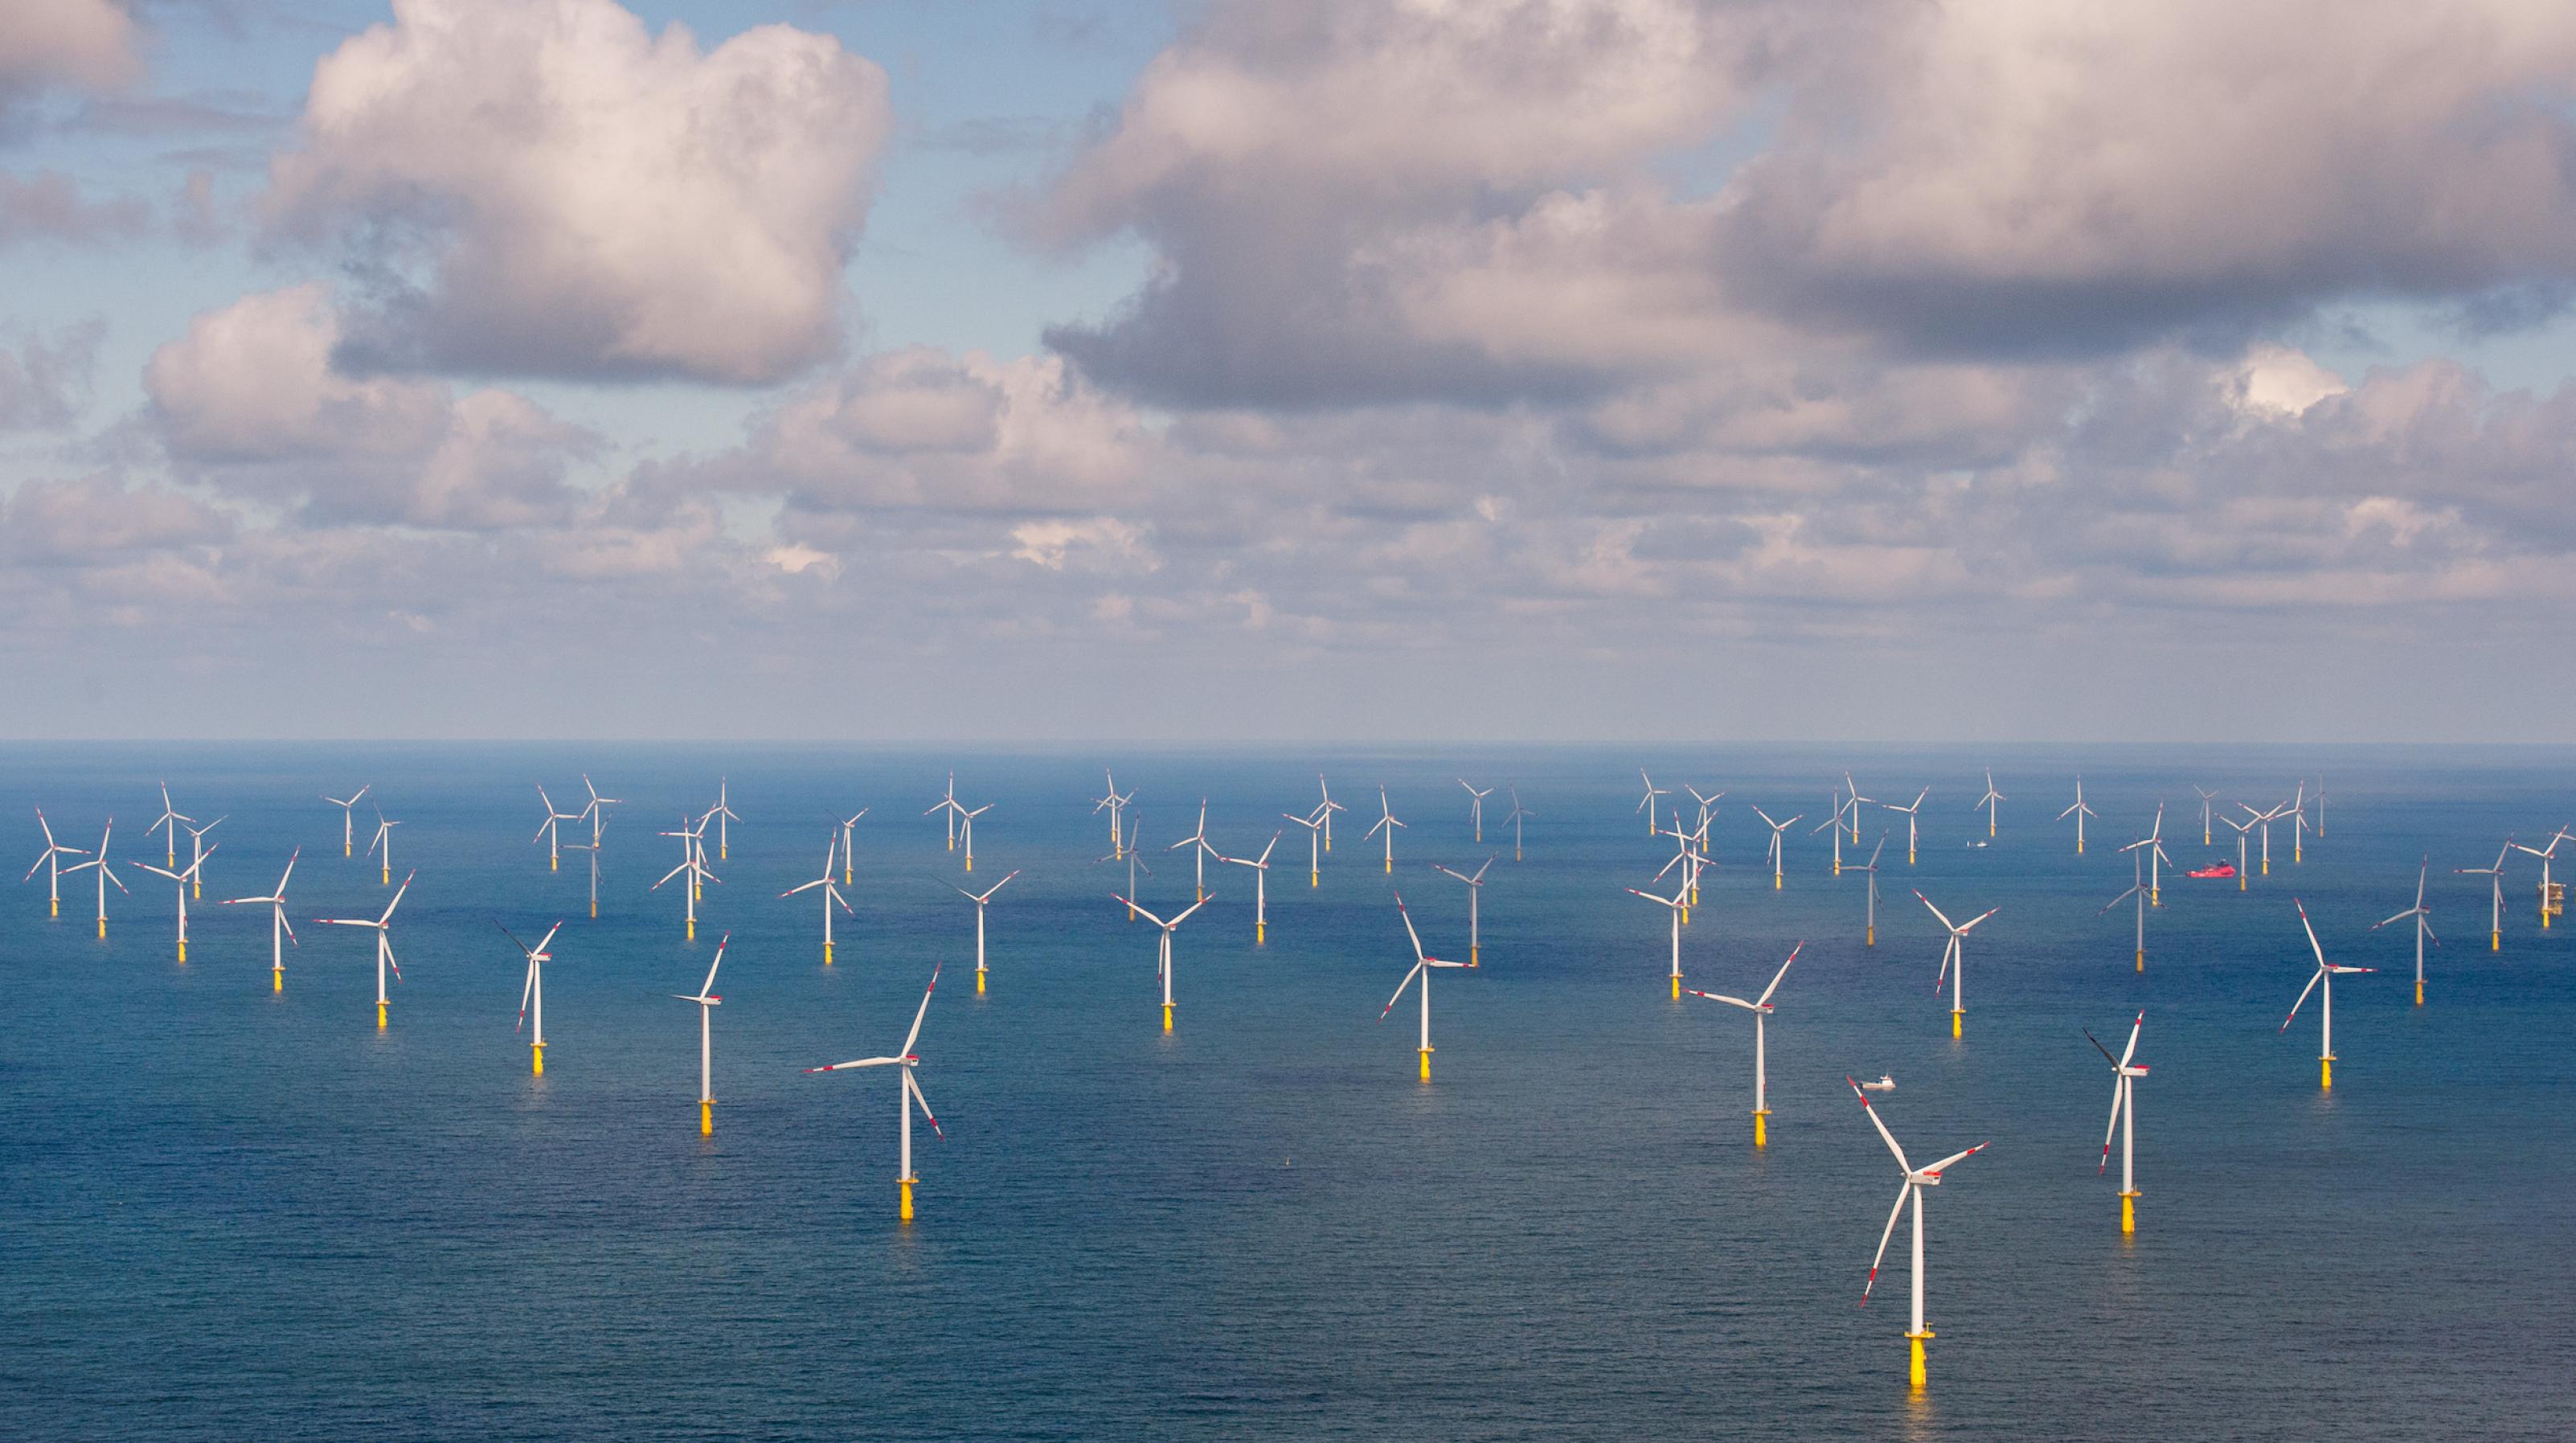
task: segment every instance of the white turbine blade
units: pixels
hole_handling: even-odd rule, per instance
[[[537,967],[533,954],[527,959],[527,966],[523,981],[523,992],[518,1014],[518,1022],[514,1027],[514,1034],[524,1026],[529,999],[535,984]]]
[[[729,930],[720,940],[708,974],[699,995],[702,1000],[712,994],[712,987],[724,956],[730,937]]]
[[[923,1117],[933,1127],[934,1135],[944,1142],[944,1135],[917,1081],[915,1074],[909,1067],[903,1072],[904,1084],[913,1101],[919,1105]]]
[[[559,920],[541,940],[533,951],[539,954],[546,954],[549,946],[561,929],[563,923]]]
[[[1877,1115],[1865,1092],[1861,1090],[1856,1081],[1847,1075],[1846,1081],[1853,1088],[1872,1124],[1891,1151],[1901,1168],[1909,1173],[1913,1171],[1898,1143]]]
[[[2114,1085],[2100,1162],[2097,1168],[2097,1178],[2106,1172],[2109,1151],[2117,1129],[2127,1080],[2125,1076],[2115,1074]]]
[[[899,1064],[903,1059],[895,1057],[872,1057],[823,1066],[803,1069],[804,1073],[811,1074]]]
[[[1403,903],[1398,893],[1395,900],[1412,946],[1417,956],[1418,965],[1426,957],[1413,924],[1410,922],[1409,911]]]
[[[1161,918],[1127,898],[1113,893],[1113,899],[1122,903],[1158,926],[1168,928]]]
[[[2121,1068],[2126,1069],[2134,1055],[2137,1043],[2143,1024],[2143,1009],[2136,1016],[2130,1038],[2117,1064]]]
[[[1861,1305],[1865,1306],[1871,1295],[1886,1249],[1902,1213],[1912,1187],[1911,1179],[1902,1182],[1871,1266]]]
[[[1917,889],[1914,893],[1941,923],[1948,930],[1956,934],[1960,929],[1952,925],[1947,917]]]
[[[2311,976],[2307,985],[2302,991],[2279,1030],[2285,1032],[2288,1026],[2295,1018],[2307,997],[2327,974],[2325,968],[2321,965],[2318,971]]]
[[[1733,996],[1700,991],[1696,989],[1685,989],[1689,994],[1750,1010],[1763,1011],[1762,1005]]]
[[[1961,925],[1956,929],[1959,934],[1963,935],[1999,912],[2000,908],[1993,908]]]
[[[1216,894],[1211,894],[1178,913],[1166,926],[1166,930],[1174,930],[1190,915],[1214,899]]]
[[[790,897],[815,887],[827,885],[829,878],[818,878],[779,894],[781,898]]]
[[[694,865],[694,857],[674,868],[648,890],[656,890],[672,878],[692,869]]]
[[[917,1012],[914,1021],[901,1050],[901,1055],[908,1057],[912,1055],[914,1046],[926,1015],[926,1010],[934,990],[940,969],[935,964],[934,972]]]
[[[2294,898],[2294,905],[2297,909],[2305,932],[2321,970],[2328,965],[2313,931],[2303,905],[2298,899]]]
[[[2135,885],[2114,898],[2097,911],[2097,917],[2144,890],[2143,885]]]
[[[1381,1021],[1384,1021],[1405,991],[1422,972],[1427,964],[1427,960],[1418,960],[1416,966],[1408,971],[1381,1013]],[[1419,949],[1417,941],[1417,953]]]
[[[379,920],[379,927],[388,925],[391,917],[399,904],[416,874],[416,870],[407,874],[404,882],[399,887]]]
[[[1803,949],[1803,940],[1794,945],[1791,953],[1757,1000],[1756,1006],[1767,1004],[1789,969]]]
[[[1922,1170],[1925,1175],[1937,1178],[1949,1167],[1984,1150],[1990,1143],[1982,1142],[1970,1148],[1942,1159]]]

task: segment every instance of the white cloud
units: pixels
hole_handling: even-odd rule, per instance
[[[2294,348],[2264,342],[2250,348],[2239,371],[2240,386],[2239,405],[2252,416],[2278,419],[2302,415],[2321,400],[2345,394],[2348,389],[2342,378]]]
[[[0,7],[0,101],[5,101],[13,89],[65,84],[96,90],[122,86],[137,77],[141,70],[139,30],[125,7],[114,0],[29,0]]]
[[[874,166],[893,126],[884,71],[831,38],[776,24],[749,29],[707,52],[676,22],[657,36],[612,0],[395,0],[395,20],[348,40],[316,66],[299,148],[275,160],[266,206],[273,230],[344,240],[394,285],[353,338],[388,363],[542,374],[673,374],[726,383],[772,382],[833,351],[842,321],[842,271],[866,216]]]

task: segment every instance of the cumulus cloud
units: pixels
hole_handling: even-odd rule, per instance
[[[113,0],[46,0],[0,7],[0,112],[20,96],[57,84],[101,91],[129,83],[141,70],[139,30],[125,6]]]
[[[187,472],[217,485],[303,506],[317,516],[466,529],[518,526],[568,516],[579,498],[566,479],[567,466],[596,447],[596,440],[511,392],[485,388],[456,398],[443,383],[379,376],[351,377],[334,368],[343,326],[322,285],[308,284],[250,296],[194,318],[184,336],[157,349],[146,366],[145,383],[155,421],[174,460]]]
[[[317,65],[297,148],[275,160],[265,207],[271,233],[336,243],[376,278],[375,304],[351,323],[350,348],[376,365],[573,376],[677,376],[741,384],[776,381],[834,350],[843,320],[842,271],[866,217],[874,166],[892,127],[884,71],[831,38],[776,24],[750,29],[707,51],[677,22],[656,35],[612,0],[396,0],[394,21],[351,38]]]
[[[13,560],[42,564],[119,562],[137,553],[165,552],[223,542],[233,533],[232,520],[203,502],[166,487],[131,485],[107,476],[70,481],[34,480],[22,484],[0,502],[0,534]]]

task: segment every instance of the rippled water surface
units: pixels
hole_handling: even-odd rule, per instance
[[[2502,952],[2487,950],[2485,880],[2451,873],[2576,817],[2566,752],[1873,751],[939,754],[731,747],[14,747],[0,750],[0,819],[27,858],[39,803],[71,846],[117,816],[108,939],[96,939],[85,873],[49,921],[42,873],[2,898],[0,1335],[11,1432],[30,1437],[1426,1437],[2423,1438],[2576,1436],[2569,1087],[2570,933],[2538,930],[2531,858],[2510,863]],[[1771,1146],[1750,1146],[1751,1030],[1743,1013],[1666,993],[1666,915],[1629,895],[1671,854],[1634,813],[1640,760],[1664,783],[1722,787],[1712,875],[1683,943],[1688,986],[1752,994],[1803,938],[1770,1026]],[[2265,806],[2324,771],[2326,834],[2249,886],[2168,877],[2138,975],[2125,910],[2101,916],[2160,797],[2176,861],[2203,862],[2195,784]],[[1255,947],[1248,871],[1211,867],[1212,902],[1178,933],[1176,1032],[1160,1031],[1150,932],[1111,901],[1100,760],[1142,809],[1148,906],[1185,906],[1199,797],[1218,847],[1272,854],[1268,945]],[[1992,1139],[1929,1199],[1931,1387],[1907,1394],[1902,1235],[1874,1303],[1856,1304],[1899,1175],[1842,1082],[1892,1072],[1883,1115],[1919,1161]],[[1863,883],[1811,832],[1844,765],[1873,797],[1931,788],[1915,865],[1891,812],[1877,947],[1862,946]],[[365,784],[397,820],[399,987],[378,1033],[368,934],[304,921],[382,910],[378,871],[339,854],[339,812],[318,797]],[[1417,1083],[1412,1001],[1379,1020],[1411,957],[1388,889],[1400,885],[1434,953],[1466,954],[1465,888],[1436,872],[1500,852],[1482,896],[1482,968],[1435,982],[1436,1082]],[[800,1069],[896,1048],[935,962],[946,966],[917,1050],[946,1141],[916,1132],[920,1219],[897,1222],[894,1079]],[[138,868],[164,774],[181,809],[223,822],[185,966],[172,957],[172,887]],[[2114,1175],[2096,1177],[2110,1073],[2079,1029],[2113,1040],[2142,1007],[2138,1235],[2121,1238]],[[669,829],[723,774],[738,814],[695,944],[684,940]],[[535,782],[569,808],[585,769],[615,796],[594,923],[579,853],[546,870]],[[2304,898],[2330,956],[2383,969],[2337,987],[2335,1089],[2319,1093],[2313,1016],[2277,1031],[2311,966],[2291,899]],[[865,806],[836,966],[823,966],[812,878],[833,816]],[[526,936],[558,919],[542,1079],[513,1029],[523,967],[495,920]],[[1941,935],[1913,888],[1954,915],[2002,909],[1970,938],[1965,1039],[1931,992]],[[713,1140],[697,1134],[694,990],[726,931]],[[2440,947],[2419,1009],[2401,929],[2367,930],[2410,902],[2427,852]],[[271,993],[265,912],[214,900],[266,891],[297,845],[285,992]],[[1289,811],[1312,806],[1319,766],[1348,805],[1316,888]],[[971,879],[925,817],[950,767],[981,818]],[[1496,794],[1477,845],[1459,775],[1514,786],[1536,817],[1515,863]],[[990,992],[972,989],[973,908],[950,887],[1018,870],[990,911]],[[1751,805],[1803,814],[1774,892]],[[1402,820],[1393,879],[1363,836],[1383,781]],[[2060,811],[2079,768],[2099,819],[2082,858]],[[1968,809],[1989,764],[2008,799],[1992,846]]]

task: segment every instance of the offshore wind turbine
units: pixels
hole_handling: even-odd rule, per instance
[[[227,819],[228,815],[219,817],[202,827],[191,825],[187,827],[192,836],[192,863],[200,863],[214,850],[205,845],[203,838]],[[196,872],[191,895],[202,900],[203,892],[203,878],[201,872]]]
[[[164,804],[163,811],[155,822],[147,828],[147,839],[155,830],[165,834],[165,866],[174,870],[177,865],[175,855],[175,835],[177,824],[191,822],[193,818],[175,812],[164,780],[159,786]]]
[[[956,849],[957,837],[957,816],[963,810],[955,800],[954,773],[952,769],[948,774],[946,789],[941,799],[925,810],[922,815],[927,816],[944,813],[947,837],[947,850],[953,853]]]
[[[545,1040],[543,1030],[542,965],[553,959],[548,949],[563,924],[559,919],[534,948],[530,948],[496,920],[496,925],[524,955],[527,963],[518,1025],[529,1023],[533,1002],[532,1074],[542,1076],[544,1069]]]
[[[1695,787],[1686,784],[1684,789],[1692,798],[1697,807],[1696,833],[1704,842],[1715,815],[1717,804],[1725,794],[1723,788],[1714,794],[1702,795]],[[1676,825],[1678,825],[1678,807],[1676,806]]]
[[[1683,910],[1686,905],[1687,885],[1686,880],[1671,899],[1633,888],[1626,889],[1630,894],[1666,907],[1671,914],[1670,935],[1670,982],[1672,999],[1677,1001],[1682,993],[1682,973],[1679,963],[1679,945]]]
[[[1975,927],[1995,914],[2000,908],[1992,908],[1963,924],[1954,924],[1918,890],[1914,893],[1940,922],[1948,933],[1940,972],[1936,974],[1935,997],[1945,976],[1953,986],[1952,1033],[1954,1040],[1962,1035],[1964,971],[1964,937]]]
[[[1194,849],[1194,895],[1197,900],[1205,900],[1204,865],[1210,854],[1223,858],[1208,842],[1205,836],[1205,826],[1207,802],[1203,796],[1196,827],[1193,833],[1166,848],[1167,851],[1190,847]]]
[[[2268,831],[2269,823],[2285,814],[2289,806],[2288,802],[2280,803],[2270,810],[2258,812],[2246,804],[2239,802],[2238,806],[2249,813],[2250,823],[2260,829],[2260,867],[2263,875],[2268,876],[2269,870]]]
[[[50,830],[50,824],[39,806],[36,811],[45,841],[45,848],[22,879],[22,885],[33,877],[38,869],[47,869],[49,877],[49,915],[59,918],[61,857],[87,855],[81,849],[65,847],[57,842]]]
[[[2148,884],[2147,900],[2149,905],[2160,906],[2160,867],[2162,862],[2171,860],[2162,847],[2160,838],[2163,804],[2159,803],[2150,835],[2121,848],[2124,853],[2146,849]]]
[[[129,889],[113,873],[108,861],[108,849],[113,827],[112,815],[103,830],[101,846],[89,860],[64,869],[65,873],[94,868],[97,873],[97,935],[102,939],[106,936],[107,918],[105,891],[108,884],[113,882],[121,893],[127,893]]]
[[[2455,874],[2488,875],[2491,880],[2491,951],[2500,951],[2502,901],[2501,874],[2505,860],[2516,844],[2512,837],[2508,836],[2494,864],[2487,868],[2467,868],[2455,869]]]
[[[362,785],[349,799],[330,798],[325,794],[322,799],[342,808],[344,812],[344,859],[354,856],[353,809],[356,803],[368,793],[371,787]]]
[[[2200,788],[2196,784],[2191,788],[2200,796],[2203,813],[2203,846],[2212,845],[2212,805],[2217,794]]]
[[[1830,832],[1832,843],[1832,867],[1834,876],[1840,876],[1844,867],[1841,850],[1845,804],[1839,787],[1831,792],[1829,816],[1811,831],[1811,835],[1817,832]]]
[[[2408,918],[2414,920],[2415,966],[2414,999],[2417,1006],[2423,1005],[2424,989],[2424,944],[2428,938],[2439,945],[2429,925],[2429,910],[2425,902],[2425,886],[2429,871],[2429,854],[2420,865],[2418,892],[2413,906],[2374,925],[2372,931]]]
[[[681,838],[684,846],[684,861],[647,890],[656,890],[675,877],[685,876],[683,892],[686,911],[686,940],[694,941],[695,934],[695,905],[704,881],[713,880],[722,883],[705,868],[702,839],[708,817],[697,818],[694,827],[684,815],[679,830],[659,834]]]
[[[698,994],[672,994],[676,999],[697,1004],[701,1018],[701,1136],[712,1136],[712,1110],[715,1100],[712,1093],[712,1055],[711,1008],[722,1003],[722,998],[711,991],[729,941],[729,931],[721,938],[708,974]]]
[[[1754,1141],[1757,1148],[1767,1147],[1767,1077],[1765,1020],[1775,1010],[1770,1000],[1790,966],[1804,948],[1802,939],[1793,949],[1764,991],[1753,1001],[1691,989],[1692,995],[1746,1009],[1754,1014],[1756,1028],[1755,1075]]]
[[[1380,786],[1382,814],[1380,822],[1374,824],[1364,836],[1364,840],[1369,837],[1384,833],[1384,864],[1386,873],[1392,876],[1392,841],[1395,828],[1405,828],[1406,824],[1394,818],[1388,804],[1385,788]]]
[[[1425,953],[1399,894],[1395,894],[1395,900],[1417,959],[1415,967],[1409,971],[1380,1015],[1382,1023],[1408,988],[1420,977],[1420,1080],[1426,1084],[1431,1080],[1431,1064],[1429,976],[1432,968],[1475,968],[1476,962],[1460,963],[1434,958]]]
[[[401,824],[385,819],[379,810],[379,825],[371,839],[369,855],[376,855],[381,848],[382,855],[381,862],[382,874],[380,885],[390,885],[390,857],[392,828]]]
[[[1133,896],[1136,891],[1136,874],[1140,866],[1149,876],[1152,870],[1142,863],[1136,845],[1136,835],[1142,819],[1131,816],[1128,822],[1128,836],[1123,847],[1113,850],[1112,854],[1103,856],[1095,860],[1096,865],[1122,860],[1127,862],[1130,875],[1126,895]],[[1131,904],[1128,911],[1128,920],[1132,922],[1137,919],[1137,911]]]
[[[2008,798],[1996,790],[1990,768],[1985,772],[1986,782],[1984,794],[1972,806],[1971,811],[1982,807],[1988,811],[1989,839],[1996,837],[2000,801]]]
[[[2552,837],[2546,847],[2535,848],[2525,844],[2513,843],[2514,849],[2538,858],[2541,863],[2541,875],[2539,887],[2540,910],[2539,919],[2543,930],[2550,929],[2552,913],[2551,902],[2552,890],[2551,871],[2556,847],[2571,836],[2563,825]]]
[[[1878,894],[1878,861],[1887,839],[1887,834],[1884,829],[1865,866],[1856,866],[1855,870],[1862,872],[1866,878],[1866,892],[1865,947],[1874,948],[1875,930],[1875,907]]]
[[[1512,804],[1510,811],[1505,819],[1514,829],[1515,863],[1523,861],[1523,822],[1538,815],[1523,808],[1517,796],[1516,789],[1507,788]]]
[[[2308,827],[2308,820],[2305,810],[2305,788],[2304,779],[2300,779],[2290,813],[2294,820],[2293,860],[2294,866],[2303,863],[2303,846],[2304,834]]]
[[[1323,825],[1319,808],[1317,813],[1304,816],[1282,812],[1281,817],[1307,829],[1310,836],[1310,888],[1320,886],[1320,838]]]
[[[1256,879],[1256,945],[1264,945],[1266,941],[1266,873],[1271,853],[1280,837],[1281,833],[1274,830],[1274,834],[1257,858],[1241,858],[1219,854],[1220,863],[1246,866],[1253,871]]]
[[[1879,804],[1876,799],[1860,795],[1850,773],[1846,771],[1844,775],[1844,785],[1847,802],[1850,831],[1850,841],[1856,847],[1860,839],[1860,808],[1865,804]]]
[[[2097,815],[2085,803],[2083,797],[2082,779],[2079,773],[2076,779],[2075,801],[2069,808],[2059,814],[2059,821],[2071,816],[2076,819],[2076,854],[2081,855],[2085,849],[2085,818]]]
[[[854,884],[853,858],[854,854],[854,833],[855,823],[866,815],[871,808],[864,806],[857,812],[840,821],[842,882],[845,886]]]
[[[986,992],[986,909],[992,898],[1020,873],[1017,868],[981,894],[952,886],[957,891],[975,904],[976,928],[976,991],[979,996]]]
[[[1771,830],[1767,851],[1767,858],[1773,865],[1775,890],[1781,890],[1784,861],[1783,832],[1804,818],[1802,813],[1794,815],[1786,821],[1775,821],[1757,805],[1753,810]]]
[[[729,809],[727,779],[720,774],[718,799],[707,815],[716,819],[719,836],[718,861],[727,860],[729,856],[729,821],[741,819]]]
[[[2142,866],[2134,849],[2123,848],[2131,852],[2133,859],[2133,886],[2114,898],[2097,911],[2097,916],[2104,914],[2124,901],[2136,897],[2135,946],[2136,970],[2142,973],[2144,960],[2143,934],[2144,914],[2147,907],[2148,889]]]
[[[1658,832],[1656,824],[1657,798],[1669,795],[1669,790],[1654,787],[1649,776],[1641,766],[1640,773],[1643,789],[1643,795],[1637,810],[1645,813],[1650,837]]]
[[[1331,799],[1323,776],[1319,771],[1318,778],[1321,799],[1319,810],[1323,823],[1323,849],[1328,855],[1332,849],[1331,815],[1348,809]]]
[[[1484,875],[1496,858],[1490,855],[1472,875],[1458,872],[1441,864],[1433,864],[1435,869],[1460,881],[1469,888],[1471,940],[1469,966],[1477,965],[1479,958],[1479,927],[1478,920],[1479,902]]]
[[[387,990],[387,973],[389,968],[395,981],[400,979],[399,967],[390,944],[390,920],[416,874],[416,869],[397,890],[379,919],[314,919],[321,924],[372,928],[376,934],[375,942],[377,984],[376,1015],[379,1031],[386,1027],[389,1002]]]
[[[2302,904],[2293,899],[2317,962],[2317,969],[2295,1002],[2280,1030],[2284,1033],[2309,994],[2323,984],[2321,1000],[2321,1090],[2331,1090],[2331,1064],[2335,1059],[2331,1039],[2331,1002],[2332,980],[2335,975],[2373,972],[2377,969],[2330,963],[2324,956]]]
[[[2236,871],[2241,893],[2248,889],[2249,866],[2247,856],[2248,835],[2256,824],[2251,818],[2241,822],[2221,814],[2218,819],[2223,824],[2231,826],[2237,832],[2238,848]]]
[[[1934,1336],[1924,1321],[1925,1268],[1924,1261],[1924,1191],[1941,1183],[1943,1171],[1989,1146],[1984,1142],[1920,1169],[1914,1168],[1877,1114],[1862,1086],[1847,1076],[1847,1080],[1905,1176],[1865,1284],[1862,1306],[1867,1303],[1889,1241],[1910,1196],[1913,1202],[1912,1253],[1912,1313],[1907,1337],[1910,1342],[1910,1385],[1917,1390],[1927,1386],[1924,1344]]]
[[[1109,814],[1109,830],[1113,847],[1112,860],[1122,859],[1124,846],[1121,830],[1121,817],[1125,806],[1133,800],[1133,793],[1121,794],[1115,787],[1114,774],[1105,768],[1104,775],[1107,786],[1106,794],[1095,801],[1094,814],[1106,810]]]
[[[177,961],[183,965],[187,959],[187,906],[191,884],[199,875],[204,860],[201,856],[184,870],[175,871],[153,866],[147,862],[135,861],[133,865],[169,879],[177,885]]]
[[[532,839],[531,844],[541,840],[548,844],[550,872],[559,870],[559,823],[565,821],[580,821],[585,814],[564,814],[554,807],[542,783],[537,785],[544,811],[544,818]]]
[[[621,804],[623,800],[599,794],[585,771],[582,776],[588,799],[582,812],[576,816],[576,820],[587,818],[591,824],[591,847],[595,850],[602,839],[605,819],[605,810],[608,806]]]
[[[898,1094],[900,1148],[898,1178],[900,1193],[900,1220],[907,1225],[914,1220],[913,1188],[918,1180],[913,1171],[911,1159],[911,1108],[917,1103],[924,1119],[932,1125],[935,1135],[945,1139],[914,1075],[920,1060],[914,1050],[939,972],[936,966],[905,1042],[896,1055],[867,1058],[805,1070],[809,1074],[881,1066],[898,1067],[900,1079]]]
[[[1459,784],[1469,793],[1471,800],[1471,823],[1473,830],[1473,840],[1481,844],[1482,801],[1491,794],[1491,787],[1480,790],[1467,783],[1464,778],[1459,778]]]
[[[595,843],[584,843],[577,842],[563,844],[564,849],[584,851],[589,854],[588,870],[589,892],[589,916],[595,920],[598,915],[598,891],[600,872],[599,853],[601,848]]]
[[[2135,1201],[2140,1195],[2134,1184],[2134,1081],[2148,1074],[2148,1066],[2133,1061],[2143,1020],[2142,1009],[2133,1023],[2132,1033],[2122,1053],[2116,1059],[2087,1029],[2084,1034],[2113,1067],[2115,1087],[2097,1177],[2106,1172],[2112,1138],[2116,1133],[2122,1137],[2123,1177],[2120,1191],[2122,1234],[2135,1233]]]
[[[988,803],[983,806],[971,809],[959,808],[957,816],[964,852],[963,869],[970,874],[974,869],[974,819],[991,809],[996,804]]]
[[[816,888],[822,888],[823,958],[825,967],[832,965],[834,954],[832,907],[838,904],[845,914],[855,917],[855,912],[841,895],[833,879],[834,847],[838,839],[827,832],[827,851],[821,874],[816,878],[779,894],[782,899]],[[981,928],[979,908],[979,942]]]
[[[1161,1003],[1163,1031],[1169,1034],[1173,1029],[1173,934],[1186,918],[1206,904],[1207,898],[1202,898],[1167,921],[1126,897],[1113,894],[1114,898],[1128,906],[1132,914],[1141,915],[1160,929],[1158,941],[1158,974],[1162,995]]]
[[[291,942],[300,947],[300,942],[296,941],[285,912],[285,890],[301,850],[299,846],[293,851],[276,887],[271,895],[228,899],[223,899],[222,905],[266,904],[272,908],[273,991],[282,993],[283,961],[283,947]]]
[[[1927,786],[1919,792],[1914,802],[1903,806],[1883,802],[1879,804],[1885,809],[1905,814],[1908,818],[1909,841],[1908,846],[1908,867],[1915,865],[1917,845],[1917,826],[1919,819],[1919,810],[1929,791]]]

